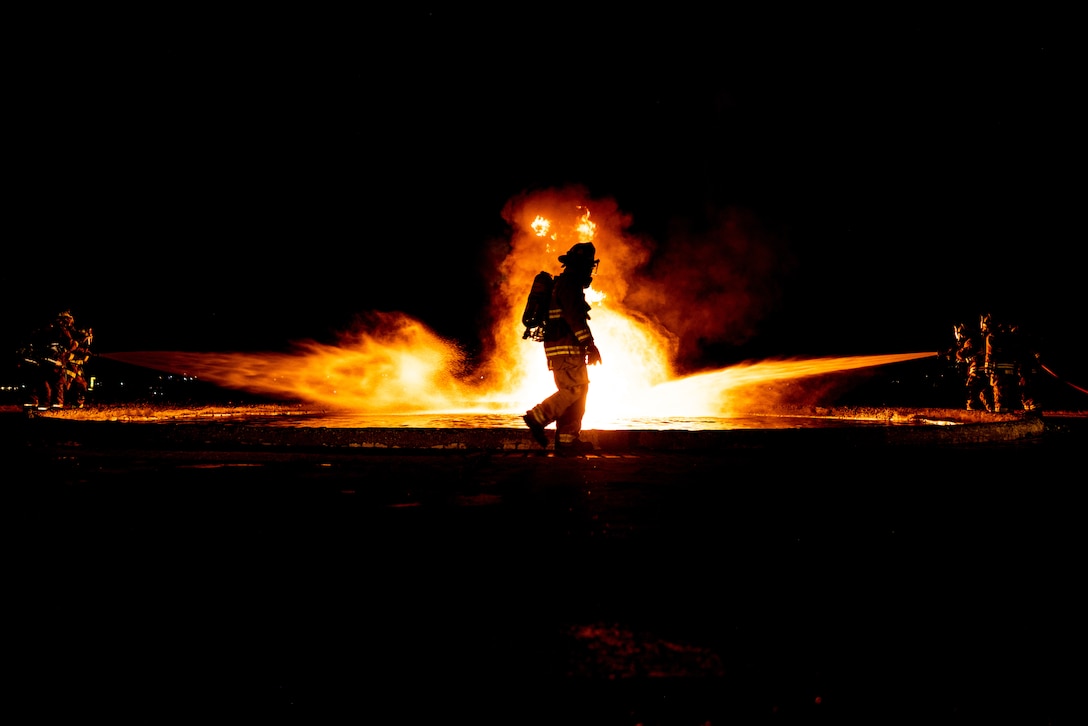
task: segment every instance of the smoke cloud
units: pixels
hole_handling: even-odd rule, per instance
[[[760,322],[780,304],[785,280],[798,264],[788,248],[747,212],[737,209],[713,211],[697,226],[689,222],[674,222],[663,244],[631,233],[633,218],[621,210],[614,200],[593,198],[583,186],[523,193],[508,202],[502,213],[512,231],[508,244],[496,246],[502,253],[500,281],[492,297],[495,302],[495,321],[509,320],[517,304],[523,301],[534,275],[541,270],[559,273],[557,257],[582,239],[577,234],[579,222],[587,213],[601,265],[592,287],[604,295],[606,306],[653,327],[656,335],[671,342],[670,359],[677,372],[697,370],[705,366],[706,347],[718,344],[743,344],[758,334]],[[539,236],[532,225],[540,215],[552,221],[552,236]]]

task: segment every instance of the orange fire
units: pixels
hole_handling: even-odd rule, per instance
[[[522,338],[521,311],[534,276],[541,270],[560,273],[557,257],[578,242],[593,241],[601,259],[600,269],[586,295],[592,307],[590,323],[604,362],[590,369],[591,387],[584,425],[588,430],[620,416],[727,417],[769,407],[778,395],[775,383],[936,355],[925,353],[754,362],[691,375],[676,375],[674,361],[680,336],[664,326],[654,312],[625,305],[631,285],[649,256],[649,244],[625,234],[629,220],[610,202],[598,202],[593,211],[569,194],[537,194],[510,201],[504,213],[514,230],[508,252],[499,267],[498,294],[491,307],[492,325],[485,333],[483,362],[470,367],[458,344],[434,334],[424,323],[399,313],[368,313],[358,330],[345,332],[336,346],[306,340],[294,342],[290,353],[141,352],[113,354],[109,357],[162,371],[194,376],[228,388],[310,403],[330,410],[372,413],[523,413],[555,390],[541,344]]]

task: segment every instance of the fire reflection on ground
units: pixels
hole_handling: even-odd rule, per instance
[[[367,413],[311,409],[297,404],[206,405],[182,406],[158,404],[147,406],[125,404],[121,405],[94,405],[86,408],[44,412],[40,416],[73,420],[176,424],[201,424],[225,422],[250,426],[276,428],[373,429],[505,429],[524,430],[524,424],[520,415],[507,413]],[[602,418],[586,431],[722,431],[752,429],[807,429],[870,426],[954,425],[971,421],[969,412],[938,409],[836,408],[809,407],[789,413],[740,415],[725,417],[660,417],[650,416]]]
[[[593,428],[602,430],[703,431],[751,429],[809,428],[825,428],[839,426],[913,424],[917,421],[808,415],[753,415],[732,417],[647,417],[600,419]],[[397,428],[430,429],[464,428],[468,429],[499,428],[524,429],[521,416],[512,414],[408,414],[400,415],[378,414],[359,414],[347,412],[327,412],[325,413],[293,416],[258,417],[262,425],[277,426],[345,428]]]

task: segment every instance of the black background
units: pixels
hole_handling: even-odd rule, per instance
[[[12,47],[9,226],[3,271],[3,339],[11,350],[28,331],[70,308],[80,325],[95,327],[97,350],[280,350],[297,338],[330,338],[366,310],[403,311],[471,347],[491,288],[488,249],[507,234],[501,208],[518,193],[578,185],[631,215],[633,230],[665,250],[683,234],[697,234],[726,212],[741,210],[775,238],[792,262],[781,270],[782,297],[747,340],[706,341],[705,366],[762,356],[882,354],[947,348],[953,323],[988,312],[1032,330],[1072,379],[1084,364],[1070,332],[1081,318],[1084,256],[1079,239],[1084,113],[1078,100],[1080,53],[1032,20],[968,29],[918,18],[758,17],[733,13],[465,12],[426,9],[371,15],[272,14],[28,20]]]

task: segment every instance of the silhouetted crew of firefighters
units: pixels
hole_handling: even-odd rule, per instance
[[[552,372],[557,391],[527,412],[523,419],[539,445],[546,448],[549,442],[545,429],[551,422],[556,422],[555,453],[562,455],[575,455],[594,449],[592,443],[581,439],[580,435],[590,382],[587,365],[601,364],[601,357],[588,324],[590,307],[585,298],[585,289],[590,286],[599,261],[595,259],[595,247],[590,243],[579,243],[557,258],[564,269],[555,279],[550,298],[547,320],[542,338],[548,367]]]
[[[1017,325],[994,320],[991,314],[980,315],[978,329],[972,329],[965,322],[954,326],[956,345],[947,355],[960,365],[965,376],[967,410],[983,410],[995,413],[1019,411],[1035,414],[1041,413],[1037,390],[1037,381],[1041,366],[1039,352]]]
[[[82,330],[76,328],[73,314],[64,310],[48,325],[33,331],[28,342],[17,351],[19,367],[27,393],[24,407],[41,411],[64,408],[67,403],[80,408],[84,405],[88,388],[84,367],[91,355],[90,346],[94,337],[90,329]]]

